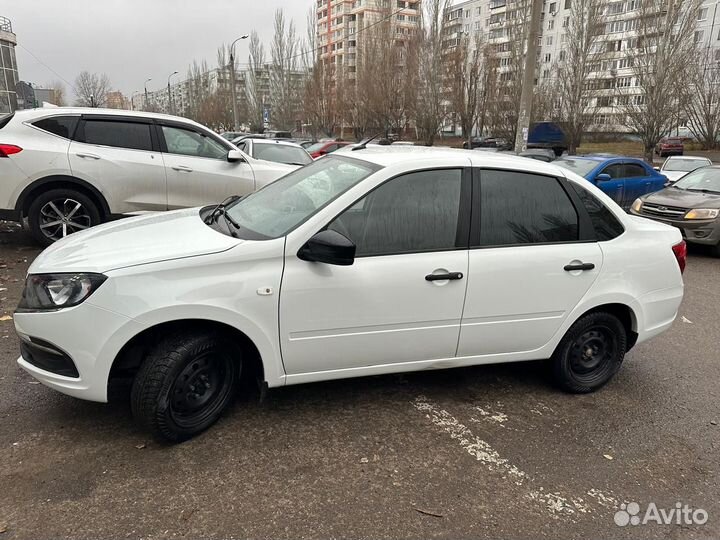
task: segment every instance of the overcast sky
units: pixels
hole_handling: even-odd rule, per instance
[[[206,59],[212,68],[216,66],[216,50],[223,43],[229,43],[241,35],[256,30],[265,44],[268,55],[275,9],[283,8],[287,18],[292,18],[302,39],[306,34],[306,15],[314,0],[32,0],[28,2],[3,2],[0,13],[11,20],[18,42],[16,50],[20,79],[40,86],[60,78],[43,63],[71,83],[80,71],[107,73],[114,87],[127,95],[142,89],[145,80],[152,77],[147,89],[152,90],[166,86],[168,75],[177,69],[184,78],[191,61]],[[240,41],[236,46],[236,55],[240,62],[247,63],[247,42]],[[68,88],[69,102],[75,100],[72,91]]]

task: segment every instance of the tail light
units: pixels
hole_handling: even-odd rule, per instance
[[[21,147],[15,145],[5,144],[0,143],[0,158],[5,158],[13,154],[16,154],[22,151]]]
[[[681,242],[673,246],[672,249],[678,263],[681,273],[683,273],[685,269],[687,260],[687,246],[685,241],[681,241]]]

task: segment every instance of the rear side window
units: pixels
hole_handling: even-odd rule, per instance
[[[628,178],[639,177],[644,177],[649,175],[643,166],[635,163],[629,163],[624,165],[624,177]]]
[[[34,126],[38,128],[58,136],[68,139],[72,138],[79,119],[78,117],[68,116],[55,116],[57,117],[44,118],[33,123]]]
[[[542,243],[557,243],[577,241],[579,237],[579,221],[577,211],[558,180],[553,177],[511,171],[483,170],[481,174],[480,245],[484,247]]]
[[[586,209],[591,219],[595,232],[598,241],[606,241],[615,238],[624,232],[623,226],[608,208],[587,190],[573,182],[569,182],[573,189],[578,195]]]
[[[89,119],[84,122],[83,131],[78,140],[90,144],[149,151],[152,150],[151,125],[143,123],[107,120],[99,120]]]

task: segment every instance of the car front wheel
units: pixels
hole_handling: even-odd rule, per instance
[[[571,326],[556,349],[551,361],[554,380],[563,390],[573,393],[586,393],[591,392],[603,386],[617,373],[623,361],[627,345],[627,335],[624,325],[616,316],[605,312],[595,312],[582,317]]]
[[[158,439],[174,443],[189,439],[205,430],[215,422],[232,401],[237,387],[241,366],[240,350],[230,341],[217,334],[205,334],[189,335],[185,334],[172,335],[158,343],[142,364],[134,381],[131,394],[132,416]]]

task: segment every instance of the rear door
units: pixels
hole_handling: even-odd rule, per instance
[[[71,170],[73,175],[90,183],[98,188],[108,201],[112,213],[134,213],[148,211],[162,211],[167,209],[166,182],[165,168],[153,125],[151,120],[133,116],[125,117],[117,115],[97,115],[90,114],[82,116],[73,140],[70,144],[68,153]]]
[[[597,278],[603,263],[602,251],[593,239],[592,224],[585,210],[577,210],[581,204],[564,179],[518,171],[478,169],[475,173],[468,281],[457,356],[470,356],[523,353],[541,348],[548,343]]]
[[[627,162],[624,164],[625,194],[622,207],[627,209],[631,206],[635,199],[645,194],[661,189],[664,185],[664,180],[659,175],[655,175],[650,169],[642,164],[634,162]]]
[[[160,141],[167,173],[167,199],[169,209],[199,206],[217,203],[232,195],[247,195],[255,190],[255,182],[253,170],[247,162],[229,162],[226,157],[231,147],[219,138],[198,128],[185,124],[162,121],[158,123]]]

